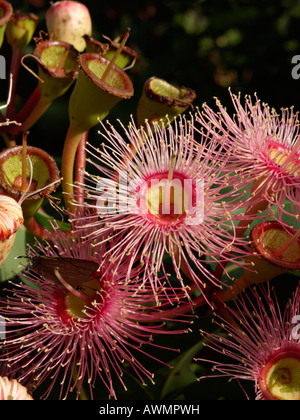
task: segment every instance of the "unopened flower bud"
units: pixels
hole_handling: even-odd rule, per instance
[[[18,381],[14,379],[10,379],[6,377],[0,377],[0,400],[33,400],[32,396],[28,393],[27,388],[20,384]]]
[[[22,50],[29,44],[32,39],[34,33],[38,23],[38,16],[32,13],[22,13],[18,12],[14,13],[10,21],[8,22],[6,30],[6,37],[9,44],[12,48],[18,48]]]
[[[1,47],[3,42],[5,30],[6,30],[7,24],[11,18],[13,13],[13,9],[10,3],[4,0],[0,0],[0,47]]]
[[[85,35],[84,38],[86,42],[86,51],[88,52],[97,53],[109,60],[111,60],[118,49],[120,45],[120,42],[115,40],[115,41],[110,40],[109,38],[105,36],[109,43],[103,43],[92,37],[88,35]],[[124,45],[122,49],[115,62],[116,65],[122,69],[126,70],[133,67],[137,58],[137,53],[131,48],[125,45]]]
[[[57,39],[72,44],[81,53],[86,47],[86,43],[82,35],[91,35],[92,29],[92,22],[88,8],[82,3],[75,1],[58,1],[49,8],[46,13],[46,23],[48,32],[51,39]]]
[[[22,202],[22,209],[25,222],[35,214],[41,206],[45,196],[54,191],[60,182],[60,172],[54,158],[42,149],[32,146],[27,146],[25,160],[23,153],[23,146],[17,146],[3,150],[0,154],[0,187],[5,194],[14,199],[14,201]]]
[[[15,199],[5,195],[0,195],[0,267],[7,257],[13,245],[15,238],[16,232],[20,226],[23,222],[23,214],[22,209]]]
[[[156,77],[150,77],[145,83],[143,92],[137,106],[137,120],[139,125],[143,125],[146,119],[148,120],[150,124],[159,123],[163,120],[164,122],[173,120],[178,115],[183,114],[196,98],[196,94],[193,89],[185,87],[176,87],[164,80]]]

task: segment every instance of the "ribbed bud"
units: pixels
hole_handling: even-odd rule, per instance
[[[7,257],[13,245],[15,238],[16,232],[20,226],[23,222],[23,214],[21,206],[12,198],[4,195],[0,195],[0,267]]]

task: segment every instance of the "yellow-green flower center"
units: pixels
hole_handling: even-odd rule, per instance
[[[174,218],[179,217],[185,212],[185,203],[188,203],[189,198],[184,188],[182,187],[181,182],[175,182],[174,179],[171,183],[167,180],[163,180],[156,184],[155,184],[148,189],[147,198],[148,208],[151,214],[163,219],[170,219]]]
[[[292,351],[287,351],[280,355],[270,359],[262,370],[260,376],[259,382],[261,390],[265,398],[269,400],[300,400],[300,353]]]
[[[285,358],[280,360],[271,367],[267,375],[266,382],[269,389],[275,398],[282,400],[300,400],[300,360],[293,358]]]
[[[291,176],[296,177],[300,176],[300,157],[299,153],[289,149],[281,146],[277,144],[271,144],[271,148],[269,150],[269,155],[270,159],[274,162],[276,166],[284,170],[285,173]]]
[[[89,280],[81,285],[80,290],[81,293],[84,293],[84,296],[90,299],[91,303],[89,304],[81,298],[75,295],[70,292],[66,294],[65,299],[65,304],[67,313],[73,318],[86,318],[89,310],[89,306],[90,304],[90,309],[91,308],[96,299],[96,295],[100,290],[101,286],[99,281],[95,278]]]
[[[163,225],[172,224],[182,219],[188,214],[190,214],[195,204],[195,187],[192,181],[180,175],[175,173],[173,179],[169,180],[168,177],[168,172],[155,175],[148,179],[142,189],[141,194],[140,206],[144,214],[146,214],[149,220]]]

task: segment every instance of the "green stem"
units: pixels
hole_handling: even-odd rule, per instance
[[[89,130],[87,130],[82,136],[77,149],[76,161],[75,176],[75,180],[76,188],[75,192],[76,202],[80,204],[83,204],[84,200],[84,194],[82,186],[84,182],[84,178],[83,171],[85,169],[86,165],[86,151],[85,149],[88,138]]]
[[[21,131],[26,131],[32,127],[46,111],[48,109],[51,104],[51,102],[47,101],[42,97],[40,97],[40,98],[36,104],[32,111],[22,124],[21,127]]]
[[[59,229],[67,234],[71,233],[71,226],[69,222],[66,222],[61,219],[61,220],[57,219],[45,212],[43,208],[40,208],[38,212],[34,215],[35,220],[37,224],[43,226],[45,229],[49,230],[53,230],[53,225],[55,225],[59,226]]]
[[[73,196],[74,192],[73,181],[73,176],[76,154],[78,146],[81,140],[84,133],[76,131],[70,124],[65,140],[64,147],[62,157],[62,161],[61,172],[63,180],[62,181],[62,187],[64,195],[66,205],[68,210],[74,212],[74,207],[71,203]]]

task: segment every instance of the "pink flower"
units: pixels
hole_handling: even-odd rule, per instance
[[[257,99],[253,103],[250,96],[246,96],[243,104],[240,97],[230,93],[235,113],[232,117],[217,99],[218,113],[205,104],[202,112],[198,115],[201,126],[206,128],[214,137],[223,141],[225,137],[231,144],[234,151],[231,157],[231,166],[233,170],[243,168],[244,173],[250,173],[252,177],[251,191],[254,202],[250,213],[255,214],[258,210],[268,209],[269,213],[283,222],[285,214],[291,214],[298,220],[300,205],[300,145],[298,113],[294,113],[293,106],[289,109],[282,109],[280,113]],[[275,212],[271,209],[272,204],[277,206]],[[290,201],[290,206],[286,206],[286,201]],[[260,204],[256,201],[260,197]]]
[[[274,291],[271,296],[270,287],[261,286],[240,295],[236,301],[233,308],[226,306],[228,313],[228,317],[219,316],[213,322],[223,330],[218,334],[201,331],[207,342],[207,347],[221,354],[223,361],[209,361],[214,364],[213,369],[217,376],[224,376],[232,379],[253,381],[257,399],[270,400],[300,400],[300,316],[299,312],[300,302],[300,286],[298,286],[292,300],[288,302],[284,312],[282,313]],[[228,364],[222,357],[228,358]],[[200,357],[197,361],[204,361]]]
[[[180,334],[187,330],[166,330],[165,323],[167,316],[163,313],[169,304],[161,298],[162,305],[159,309],[154,304],[154,297],[148,287],[141,288],[138,269],[132,271],[133,276],[130,282],[126,281],[127,265],[117,267],[107,260],[103,260],[104,247],[92,247],[83,242],[80,235],[74,230],[71,237],[56,229],[52,233],[53,244],[45,246],[38,242],[36,248],[31,250],[31,262],[23,276],[26,283],[14,284],[1,308],[1,321],[5,323],[7,337],[2,346],[3,353],[0,359],[2,371],[6,371],[8,365],[11,375],[24,383],[31,382],[34,375],[33,389],[37,388],[48,378],[50,385],[43,397],[47,398],[55,385],[60,386],[60,398],[67,398],[69,392],[77,387],[77,399],[84,385],[86,385],[93,399],[95,385],[105,386],[112,397],[117,398],[114,387],[116,379],[127,389],[123,377],[123,367],[126,363],[135,377],[143,384],[153,381],[153,375],[139,359],[139,355],[143,356],[148,355],[152,362],[161,362],[147,353],[145,347],[155,347],[153,340],[156,334]],[[103,261],[102,267],[91,275],[75,290],[72,286],[72,260],[79,275],[81,260],[84,268],[87,261]],[[56,273],[57,281],[53,282],[53,273]],[[70,273],[65,269],[64,265],[70,268]],[[56,262],[58,269],[53,271]]]
[[[33,400],[33,399],[29,393],[28,393],[26,388],[19,383],[14,379],[11,380],[6,377],[0,377],[0,400]]]
[[[228,261],[228,253],[231,252],[231,260],[236,260],[246,253],[246,241],[235,237],[234,218],[244,204],[242,200],[244,180],[239,172],[229,175],[225,169],[227,142],[221,143],[195,130],[192,117],[190,122],[181,118],[172,125],[160,127],[157,123],[152,132],[152,127],[145,121],[145,128],[137,128],[132,121],[127,129],[122,126],[125,134],[123,137],[114,126],[101,124],[104,141],[99,147],[89,146],[88,151],[91,157],[88,161],[94,166],[93,174],[85,173],[86,183],[83,187],[86,192],[86,206],[98,213],[98,220],[85,218],[82,222],[92,231],[88,239],[97,243],[104,242],[107,235],[114,239],[115,245],[109,247],[108,252],[111,259],[119,265],[129,259],[129,268],[138,261],[145,266],[145,276],[152,278],[151,282],[154,293],[160,286],[159,273],[169,277],[163,259],[168,256],[181,287],[188,293],[188,289],[182,276],[183,271],[196,287],[204,291],[208,283],[220,286],[220,282],[211,274],[204,262],[217,262],[221,264]]]

